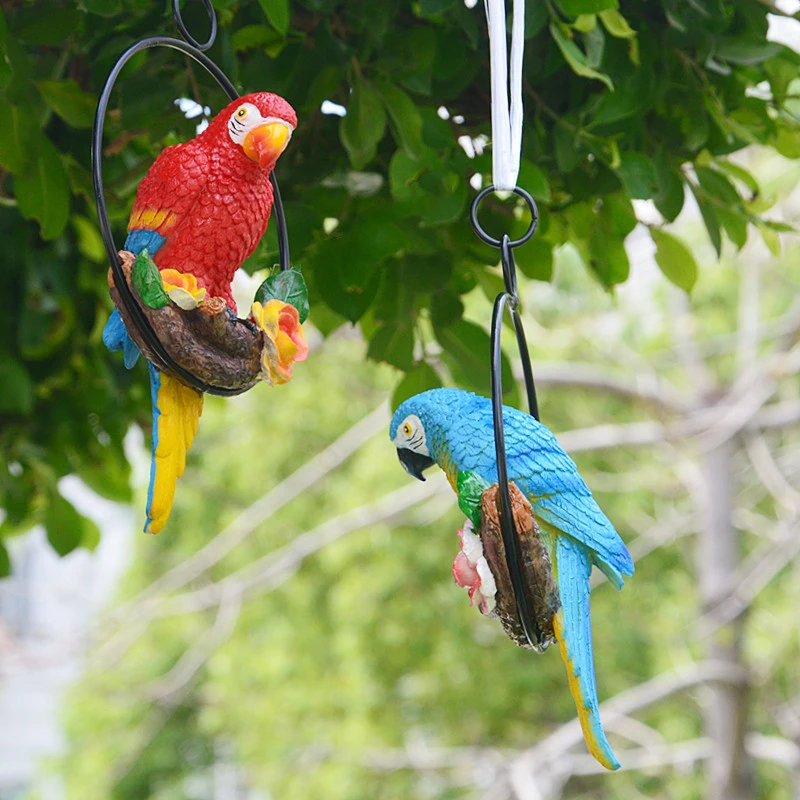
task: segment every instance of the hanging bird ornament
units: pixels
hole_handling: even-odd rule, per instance
[[[236,271],[254,250],[265,231],[273,203],[272,171],[297,125],[296,113],[285,99],[266,91],[239,97],[222,110],[194,140],[165,148],[140,183],[128,224],[128,233],[121,259],[123,271],[140,308],[161,344],[183,371],[205,384],[231,395],[247,389],[261,379],[273,384],[288,382],[295,362],[304,360],[308,352],[301,325],[308,313],[306,287],[299,273],[291,269],[272,276],[259,289],[247,320],[239,320],[231,286]],[[111,351],[123,351],[125,367],[132,368],[142,350],[149,361],[152,407],[152,456],[145,531],[154,534],[163,529],[171,511],[177,478],[182,474],[203,407],[203,393],[174,375],[151,347],[123,301],[110,270],[109,284],[116,307],[104,328],[103,341]]]
[[[503,413],[507,463],[515,525],[521,543],[525,589],[541,634],[533,645],[538,651],[557,641],[567,672],[568,681],[589,752],[608,770],[620,766],[607,740],[600,720],[594,670],[590,611],[590,575],[593,565],[598,567],[618,590],[623,586],[623,576],[633,575],[634,563],[622,539],[596,503],[574,464],[547,427],[526,413],[504,406]],[[505,562],[497,509],[497,469],[491,400],[459,389],[435,389],[417,395],[400,404],[391,421],[390,434],[402,465],[411,476],[425,481],[423,471],[436,463],[443,469],[469,521],[459,533],[461,548],[452,566],[456,584],[469,589],[471,603],[490,616],[499,616],[510,636],[519,644],[530,646],[521,629]]]

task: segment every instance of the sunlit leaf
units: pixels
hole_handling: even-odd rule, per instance
[[[340,138],[349,156],[353,169],[360,170],[374,158],[378,142],[383,138],[386,122],[386,115],[381,97],[372,84],[357,74],[354,79],[350,101],[347,108],[347,114],[340,123]]]
[[[689,293],[695,285],[698,274],[698,269],[693,254],[685,244],[678,238],[661,229],[653,227],[649,230],[656,246],[655,259],[665,277],[678,287]]]
[[[37,145],[36,157],[29,162],[26,167],[15,179],[15,190],[20,211],[25,217],[35,219],[40,223],[43,239],[54,239],[62,233],[68,221],[70,205],[70,196],[66,173],[59,154],[48,138],[42,136]]]
[[[97,99],[94,96],[82,90],[75,81],[67,79],[65,80],[51,80],[39,81],[36,85],[43,98],[52,109],[70,125],[77,128],[91,128],[93,121]]]
[[[583,77],[602,81],[610,90],[614,89],[611,79],[607,74],[598,71],[589,66],[587,56],[577,45],[573,40],[563,33],[557,23],[551,23],[550,28],[551,35],[556,42],[561,52],[571,69],[577,74]]]
[[[290,5],[290,0],[258,0],[259,4],[264,12],[267,19],[270,23],[280,34],[285,36],[288,31],[291,16]]]

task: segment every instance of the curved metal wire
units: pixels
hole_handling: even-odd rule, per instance
[[[516,270],[512,249],[528,240],[534,233],[538,224],[538,211],[535,201],[526,191],[515,187],[514,192],[525,200],[529,207],[532,219],[529,228],[521,239],[513,240],[506,234],[498,241],[485,232],[478,222],[477,211],[481,200],[495,188],[490,186],[477,195],[471,207],[471,220],[478,236],[484,241],[500,248],[505,290],[497,296],[493,309],[491,332],[491,381],[493,420],[500,503],[500,520],[506,560],[510,576],[519,618],[527,639],[533,649],[540,650],[542,632],[525,594],[521,566],[523,557],[513,518],[509,486],[503,421],[501,340],[503,313],[507,307],[511,315],[523,369],[529,412],[538,422],[539,413],[532,368],[522,321],[518,311],[519,305]]]
[[[120,299],[149,348],[165,366],[185,383],[205,393],[223,396],[233,396],[241,391],[207,383],[176,363],[165,349],[133,294],[124,275],[109,221],[102,176],[102,151],[104,124],[111,93],[118,77],[127,62],[136,54],[150,48],[165,47],[177,50],[189,56],[209,72],[232,101],[240,96],[231,82],[218,66],[201,51],[212,47],[217,31],[216,17],[210,0],[203,0],[211,22],[211,35],[204,44],[198,43],[188,32],[180,14],[179,0],[173,0],[173,15],[178,29],[187,41],[162,36],[148,37],[133,44],[119,57],[109,73],[98,101],[93,127],[91,152],[93,185],[100,229]],[[273,192],[273,208],[278,240],[281,271],[290,268],[290,259],[287,224],[277,180],[273,171],[270,176]]]

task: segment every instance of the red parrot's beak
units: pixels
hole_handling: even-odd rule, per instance
[[[260,125],[252,130],[246,135],[242,146],[245,154],[248,158],[257,163],[261,168],[272,167],[285,148],[291,135],[292,131],[288,124],[278,121],[274,121]]]

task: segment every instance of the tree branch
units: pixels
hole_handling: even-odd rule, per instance
[[[318,482],[344,461],[385,426],[388,418],[388,406],[383,402],[380,406],[349,429],[332,444],[297,470],[239,514],[231,523],[199,551],[167,572],[108,617],[108,622],[120,624],[130,613],[131,609],[137,608],[158,595],[182,587],[205,572],[217,563],[256,529],[258,525]]]

